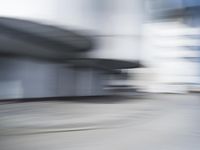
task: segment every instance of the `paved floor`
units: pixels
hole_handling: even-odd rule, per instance
[[[6,104],[0,105],[0,149],[5,150],[42,150],[46,149],[55,150],[94,150],[131,150],[135,149],[144,150],[200,150],[200,96],[196,95],[150,95],[143,99],[133,99],[118,101],[114,103],[69,102],[63,102],[59,101],[51,102],[41,102]],[[82,126],[89,128],[87,130],[80,130]],[[74,124],[79,125],[78,128],[73,128]],[[72,128],[75,130],[70,130]],[[42,132],[44,130],[47,132]]]

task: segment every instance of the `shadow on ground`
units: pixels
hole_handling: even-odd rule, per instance
[[[121,95],[103,96],[91,96],[73,97],[53,97],[39,98],[35,98],[17,99],[6,99],[0,100],[0,104],[16,103],[17,102],[21,103],[28,102],[48,101],[57,101],[68,102],[85,103],[95,103],[106,104],[121,103],[128,102],[128,101],[144,99],[144,98],[148,96],[145,94],[141,94],[132,96],[126,95]]]

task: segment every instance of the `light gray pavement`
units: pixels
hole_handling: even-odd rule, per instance
[[[146,99],[123,101],[115,103],[84,103],[62,102],[44,102],[9,104],[0,105],[0,120],[1,118],[0,125],[1,129],[0,136],[0,150],[28,150],[41,150],[45,149],[54,150],[94,150],[131,150],[135,149],[144,150],[200,150],[200,97],[197,95],[151,95]],[[91,130],[78,130],[70,131],[68,127],[62,127],[74,122],[80,125],[83,123],[88,122],[87,127],[96,125],[94,126],[98,127]],[[36,127],[39,129],[51,128],[51,131],[56,130],[60,132],[40,132],[30,133],[30,131]],[[23,129],[28,129],[25,134],[19,134],[23,132],[13,132],[7,129],[14,129],[19,131]],[[57,130],[59,125],[59,129],[66,129],[62,131]]]
[[[135,123],[137,123],[144,118],[148,119],[148,118],[153,116],[160,108],[157,108],[153,101],[150,99],[130,99],[122,97],[120,98],[116,98],[116,103],[114,98],[109,98],[100,99],[93,101],[87,102],[77,101],[73,102],[67,101],[50,101],[36,102],[18,103],[6,104],[0,105],[0,134],[25,134],[39,132],[53,132],[60,131],[83,130],[116,127],[127,125],[131,120],[135,120]],[[111,101],[109,104],[109,100]]]

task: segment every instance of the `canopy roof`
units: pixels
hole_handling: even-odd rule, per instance
[[[0,54],[30,56],[44,58],[53,58],[65,63],[69,63],[75,67],[90,67],[103,69],[111,71],[117,71],[118,69],[122,69],[137,68],[142,66],[138,61],[130,61],[109,59],[93,58],[83,58],[83,53],[89,50],[93,47],[93,41],[88,37],[78,34],[75,32],[64,29],[50,25],[46,25],[39,23],[19,19],[9,18],[0,17]]]
[[[75,32],[50,25],[47,25],[35,22],[18,19],[0,17],[0,52],[6,53],[19,54],[25,54],[46,56],[59,57],[65,57],[90,50],[93,46],[92,40],[88,37],[80,35]]]
[[[138,62],[140,61],[129,61],[123,60],[111,59],[95,58],[78,58],[80,59],[76,59],[68,60],[66,61],[70,63],[74,65],[72,66],[83,67],[93,67],[100,68],[108,70],[126,69],[137,68],[142,67],[142,65]]]

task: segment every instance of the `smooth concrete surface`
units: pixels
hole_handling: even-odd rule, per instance
[[[117,119],[116,123],[105,123],[105,127],[88,130],[80,130],[51,132],[22,134],[5,134],[5,131],[0,133],[0,148],[3,150],[42,150],[46,149],[53,150],[112,150],[131,150],[135,149],[140,150],[200,150],[200,99],[199,95],[166,95],[148,95],[141,99],[124,99],[116,98],[116,102],[114,99],[101,99],[92,101],[66,102],[62,101],[46,102],[14,103],[8,104],[2,103],[0,106],[1,129],[10,127],[11,129],[21,125],[21,129],[29,128],[38,125],[46,125],[46,127],[50,125],[56,126],[64,121],[76,122],[78,124],[87,120],[86,118],[90,118],[91,125],[96,122],[101,118],[108,119],[108,120]],[[8,124],[6,126],[6,120]]]

